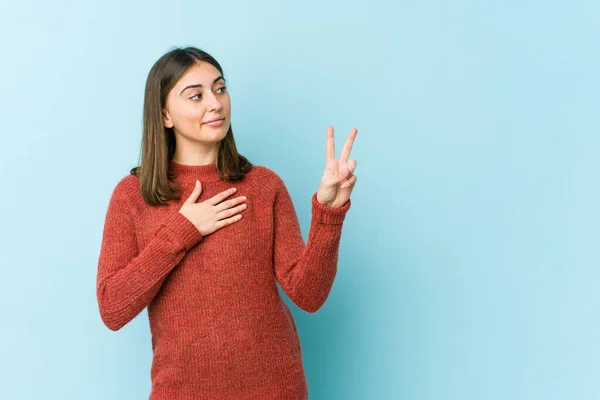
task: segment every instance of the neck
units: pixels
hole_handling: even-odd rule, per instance
[[[185,182],[195,182],[195,180],[199,180],[201,182],[217,181],[221,179],[216,166],[216,162],[212,162],[203,164],[193,165],[184,164],[171,160],[169,166],[169,171],[177,175],[174,181]]]
[[[201,165],[215,163],[218,155],[218,150],[219,148],[218,143],[213,143],[191,142],[175,132],[176,136],[176,147],[171,161],[184,165]]]

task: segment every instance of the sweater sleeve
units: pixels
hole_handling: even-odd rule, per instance
[[[351,203],[350,199],[341,207],[331,207],[318,203],[315,192],[312,197],[312,214],[310,228],[307,243],[303,240],[297,215],[291,197],[283,181],[280,181],[280,187],[276,195],[274,207],[274,267],[276,279],[284,291],[293,302],[304,311],[314,313],[324,304],[331,290],[337,270],[338,253],[343,222]]]
[[[165,218],[155,232],[152,238],[142,250],[138,248],[132,211],[126,196],[126,189],[122,180],[114,189],[106,213],[101,246],[98,262],[96,286],[97,299],[101,318],[107,327],[115,331],[127,324],[146,307],[158,292],[163,282],[170,272],[182,259],[188,250],[202,239],[202,235],[194,225],[178,211],[174,211]]]

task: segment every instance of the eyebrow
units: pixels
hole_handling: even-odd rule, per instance
[[[190,85],[184,88],[180,93],[180,95],[184,93],[183,92],[189,89],[196,88],[200,88],[204,86],[201,84],[193,84],[195,85]],[[221,80],[225,81],[226,80],[222,77],[224,76],[218,76],[213,82],[212,84],[214,85],[217,81]]]

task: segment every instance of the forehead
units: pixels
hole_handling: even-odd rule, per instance
[[[217,77],[221,75],[219,71],[211,64],[207,62],[202,61],[197,63],[188,70],[180,79],[176,84],[174,88],[183,88],[189,85],[200,84],[204,86],[211,86],[213,82]]]

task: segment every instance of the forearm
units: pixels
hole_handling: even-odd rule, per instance
[[[312,198],[312,216],[307,242],[305,246],[298,229],[294,228],[285,238],[286,245],[277,247],[278,273],[278,281],[286,293],[298,307],[308,312],[316,312],[325,302],[331,290],[337,271],[338,256],[343,222],[350,205],[350,201],[341,207],[329,207],[317,202],[315,193]]]
[[[99,260],[99,271],[115,271],[111,274],[99,274],[97,284],[97,298],[101,317],[104,323],[112,330],[118,330],[140,313],[151,301],[159,291],[162,284],[168,275],[179,263],[183,258],[188,250],[200,240],[201,236],[194,226],[178,213],[172,215],[160,225],[150,242],[133,258],[128,261],[125,265],[117,266],[113,264],[120,261],[109,250],[101,252]]]
[[[319,223],[312,220],[307,243],[298,260],[283,276],[281,281],[285,291],[293,302],[304,311],[315,312],[324,304],[330,293],[337,271],[339,247],[341,236],[341,225],[328,225]]]

